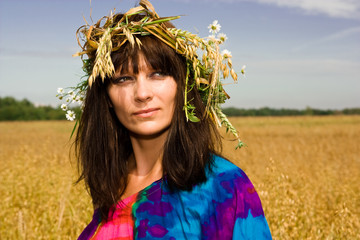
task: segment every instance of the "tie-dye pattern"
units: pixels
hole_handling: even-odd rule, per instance
[[[170,192],[165,180],[158,180],[138,193],[126,198],[109,213],[110,220],[106,222],[100,220],[99,213],[95,211],[93,219],[80,236],[78,240],[99,239],[167,239],[171,240],[180,239],[271,239],[270,231],[258,195],[249,179],[241,169],[221,157],[215,156],[212,171],[207,171],[207,181],[194,187],[192,191],[186,191]]]

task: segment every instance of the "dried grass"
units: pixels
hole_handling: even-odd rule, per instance
[[[236,118],[230,119],[241,132],[244,142],[249,146],[235,152],[228,143],[225,147],[226,155],[247,172],[260,195],[264,208],[274,239],[358,239],[360,235],[360,154],[360,116],[349,117],[337,116],[335,117],[248,118]]]
[[[224,151],[226,156],[242,168],[248,175],[254,184],[260,196],[274,239],[357,239],[360,234],[360,146],[358,142],[360,138],[360,117],[338,117],[257,118],[232,118],[231,120],[241,132],[247,147],[235,151],[233,142],[224,141]],[[69,145],[69,135],[73,126],[71,122],[0,122],[0,208],[0,239],[75,239],[90,220],[92,213],[91,201],[82,185],[72,186],[76,176],[75,166],[71,164],[68,153]]]

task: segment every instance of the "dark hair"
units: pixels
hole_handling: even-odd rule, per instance
[[[153,36],[138,36],[142,43],[141,49],[136,44],[134,48],[128,43],[112,54],[112,60],[116,69],[131,67],[134,73],[138,72],[139,55],[142,54],[148,65],[173,77],[177,83],[176,104],[172,121],[164,148],[162,167],[169,187],[172,191],[183,190],[191,190],[193,186],[206,180],[205,168],[212,166],[212,155],[221,149],[221,141],[215,125],[209,117],[204,114],[205,106],[195,86],[193,90],[188,93],[188,99],[192,99],[192,103],[196,109],[196,115],[202,120],[198,122],[191,122],[186,120],[185,113],[183,109],[186,72],[186,59],[160,40]],[[102,218],[106,220],[110,207],[119,201],[127,185],[127,178],[128,174],[127,161],[133,151],[128,131],[119,121],[114,111],[110,106],[110,101],[106,88],[112,79],[106,78],[103,83],[99,77],[87,91],[83,110],[75,140],[75,147],[80,173],[79,181],[84,180],[92,198],[94,206],[100,208]],[[190,83],[194,82],[194,79],[189,78]]]

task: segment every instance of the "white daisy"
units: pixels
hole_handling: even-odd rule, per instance
[[[73,96],[71,98],[73,103],[76,103],[78,99],[79,98],[75,95],[71,95]]]
[[[58,94],[63,94],[64,93],[64,89],[62,88],[58,88],[57,91]]]
[[[84,98],[80,95],[81,96],[77,95],[79,96],[76,96],[75,102],[79,104],[80,105],[84,104],[83,103]]]
[[[222,55],[224,59],[231,58],[232,56],[231,52],[226,49],[222,51],[221,54]]]
[[[226,35],[227,34],[221,33],[219,34],[218,34],[217,38],[222,42],[224,42],[228,39]]]
[[[218,20],[214,20],[213,23],[208,26],[209,30],[209,32],[215,34],[219,32],[221,28],[221,26],[222,25],[218,24]]]
[[[207,38],[208,45],[209,44],[211,45],[217,42],[219,40],[217,39],[216,39],[214,35],[209,35]]]
[[[67,110],[67,105],[66,104],[62,104],[61,107],[62,110],[65,111]]]
[[[66,116],[67,120],[72,121],[76,120],[75,119],[75,115],[74,111],[70,110],[68,110],[66,114]]]
[[[245,71],[246,65],[243,65],[241,69],[241,73],[245,76]]]

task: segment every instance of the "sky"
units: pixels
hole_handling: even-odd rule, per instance
[[[228,38],[221,50],[228,49],[232,54],[234,68],[239,74],[242,66],[246,65],[246,77],[240,77],[237,84],[227,84],[225,89],[231,97],[223,107],[252,108],[262,107],[303,109],[307,107],[323,109],[339,109],[360,107],[360,0],[153,0],[152,3],[160,16],[182,16],[173,22],[179,28],[193,32],[204,38],[210,34],[207,26],[217,19],[221,26],[221,32],[226,34]],[[75,35],[76,30],[87,22],[97,21],[100,17],[108,15],[115,8],[117,12],[124,12],[136,5],[137,1],[131,0],[58,0],[0,0],[0,97],[10,96],[20,99],[26,98],[36,104],[56,106],[61,103],[55,96],[57,88],[75,86],[83,75],[80,58],[71,56],[80,50]]]

